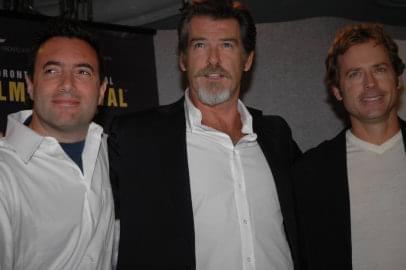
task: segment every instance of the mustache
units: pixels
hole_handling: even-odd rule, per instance
[[[218,74],[224,77],[228,78],[232,77],[231,76],[225,69],[218,65],[217,66],[209,65],[204,68],[198,71],[195,76],[197,77],[206,76],[213,74]]]

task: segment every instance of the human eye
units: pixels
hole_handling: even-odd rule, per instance
[[[234,46],[233,42],[229,41],[225,41],[224,43],[223,41],[223,47],[226,48],[230,48],[230,49],[234,47]]]
[[[78,73],[80,75],[87,76],[91,76],[91,72],[87,70],[79,70]]]
[[[195,49],[204,48],[205,44],[204,43],[200,41],[197,41],[193,43],[193,48]]]
[[[43,71],[46,76],[55,76],[59,74],[60,72],[58,68],[56,67],[50,66],[48,66],[44,68]]]
[[[78,67],[75,72],[75,74],[79,77],[84,78],[88,78],[92,76],[93,74],[92,69],[89,67]]]
[[[374,72],[378,74],[381,74],[386,73],[387,69],[388,68],[384,65],[380,65],[376,67],[375,66]]]
[[[352,70],[354,71],[350,71],[347,75],[347,78],[351,80],[356,80],[361,78],[362,76],[362,72],[359,70]]]

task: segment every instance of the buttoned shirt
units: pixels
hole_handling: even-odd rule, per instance
[[[257,136],[253,131],[251,115],[241,101],[238,102],[238,110],[241,117],[243,137],[234,145],[231,139],[227,134],[201,124],[202,114],[191,101],[186,90],[185,99],[186,129],[188,161],[195,229],[196,270],[206,270],[231,269],[236,270],[273,269],[278,270],[293,269],[293,265],[283,226],[283,220],[275,185],[271,170],[261,149],[256,140]]]
[[[22,123],[33,113],[30,111],[23,111],[8,116],[6,136],[0,140],[0,270],[27,270],[46,269],[53,270],[64,269],[68,270],[81,269],[111,269],[114,231],[114,211],[112,193],[109,180],[108,162],[106,138],[101,127],[94,123],[89,126],[82,155],[83,171],[69,158],[55,138],[41,136]]]

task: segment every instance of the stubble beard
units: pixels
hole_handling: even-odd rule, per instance
[[[222,85],[219,83],[211,83],[206,87],[198,87],[196,90],[199,100],[204,104],[210,106],[215,106],[223,103],[229,101],[232,95],[232,91],[229,89],[224,89]]]

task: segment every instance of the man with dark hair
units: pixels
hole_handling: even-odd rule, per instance
[[[0,269],[5,270],[50,269],[112,269],[112,263],[114,228],[114,205],[109,179],[107,145],[105,134],[100,126],[92,122],[98,106],[102,104],[106,85],[100,72],[102,67],[100,54],[92,38],[76,24],[64,22],[55,25],[39,39],[33,54],[32,72],[26,78],[28,94],[33,101],[33,110],[23,111],[9,115],[5,137],[0,140]]]
[[[239,98],[241,82],[244,73],[250,70],[253,62],[256,34],[255,25],[249,13],[240,3],[233,1],[208,0],[204,1],[189,1],[182,10],[182,17],[179,28],[179,64],[188,81],[188,87],[183,98],[176,103],[147,112],[117,118],[113,122],[110,137],[110,160],[112,180],[119,183],[121,235],[118,264],[119,269],[242,269],[294,269],[297,257],[296,228],[290,174],[291,165],[300,152],[285,121],[277,116],[263,116],[260,111],[246,108]]]
[[[405,66],[398,55],[398,47],[391,37],[384,31],[382,25],[365,23],[346,27],[338,32],[329,50],[326,62],[326,83],[336,100],[342,103],[348,115],[350,125],[333,139],[325,142],[307,152],[295,166],[295,185],[301,233],[308,269],[335,269],[339,270],[354,269],[406,269],[406,154],[405,150],[406,130],[406,123],[397,116],[397,112],[401,87],[400,77]]]

